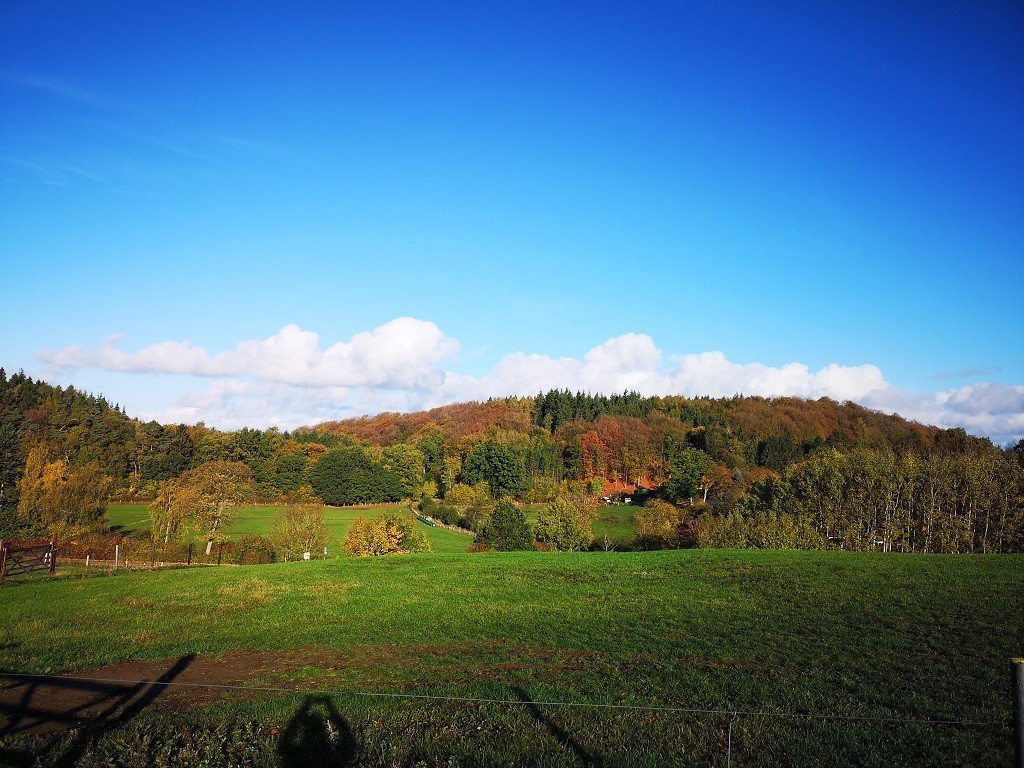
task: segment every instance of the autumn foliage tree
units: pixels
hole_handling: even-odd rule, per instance
[[[389,512],[374,520],[369,520],[361,515],[356,517],[342,542],[342,547],[347,554],[362,557],[430,551],[430,546],[423,534],[416,529],[414,518],[410,515]]]
[[[272,538],[279,553],[289,556],[300,556],[306,552],[316,552],[326,546],[330,537],[324,518],[323,507],[318,505],[293,505],[286,508],[276,521]]]
[[[253,500],[256,496],[256,488],[250,468],[242,462],[220,461],[210,461],[182,474],[177,483],[177,496],[174,501],[182,513],[193,519],[197,527],[207,531],[206,556],[210,555],[214,542],[223,526],[230,520],[235,506]]]
[[[647,549],[677,548],[682,543],[683,531],[683,516],[681,510],[669,503],[658,500],[651,500],[645,505],[637,509],[634,515],[637,543]]]
[[[154,540],[161,540],[165,544],[174,539],[184,530],[184,524],[188,512],[178,500],[178,484],[176,480],[168,480],[158,486],[155,497],[148,506],[151,525],[151,535]]]
[[[106,496],[110,483],[109,479],[104,475],[98,462],[89,462],[82,466],[72,467],[64,457],[52,458],[47,445],[41,441],[29,451],[24,472],[18,483],[19,498],[18,515],[34,526],[60,537],[79,534],[102,526],[106,503]]]

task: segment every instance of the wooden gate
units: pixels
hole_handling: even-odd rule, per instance
[[[57,557],[56,537],[54,535],[48,543],[33,545],[17,545],[0,539],[0,583],[6,580],[7,576],[19,573],[26,574],[42,570],[48,570],[51,575],[55,573]]]

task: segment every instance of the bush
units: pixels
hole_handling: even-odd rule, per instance
[[[457,508],[444,504],[438,504],[435,511],[434,518],[439,521],[447,525],[458,526],[462,520],[462,516]]]
[[[634,515],[636,534],[636,543],[643,549],[677,548],[680,544],[682,539],[682,515],[679,509],[669,503],[658,500],[650,500],[642,507],[638,507]]]
[[[273,542],[267,537],[254,534],[243,534],[236,546],[238,564],[258,564],[275,562],[277,558],[277,553]]]
[[[420,502],[420,511],[425,515],[437,521],[446,525],[455,526],[459,525],[462,520],[462,515],[456,507],[442,503],[433,498],[423,498]]]
[[[565,498],[558,498],[539,513],[536,529],[538,540],[557,550],[564,551],[577,551],[585,549],[590,545],[593,539],[592,517],[582,504],[576,504]]]
[[[423,534],[416,530],[415,521],[410,515],[389,512],[374,520],[368,520],[361,515],[356,518],[342,542],[342,547],[347,554],[354,556],[375,556],[429,551],[430,547]]]

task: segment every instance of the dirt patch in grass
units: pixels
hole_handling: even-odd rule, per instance
[[[346,649],[307,647],[274,651],[235,650],[221,655],[195,655],[160,661],[131,661],[103,668],[50,676],[10,675],[0,677],[0,734],[43,731],[122,721],[151,706],[181,711],[216,703],[295,691],[362,689],[400,691],[416,685],[474,681],[510,681],[523,677],[582,674],[612,667],[622,671],[655,663],[655,657],[635,653],[614,656],[598,651],[548,648],[496,641],[426,645],[377,644]],[[675,659],[681,665],[724,667],[745,663],[726,659]],[[416,680],[407,676],[408,669],[417,669]]]
[[[345,663],[340,652],[315,648],[277,652],[234,651],[220,656],[190,656],[160,661],[132,661],[93,670],[87,670],[60,675],[5,675],[0,678],[0,734],[74,728],[102,722],[125,721],[149,706],[189,708],[250,694],[236,687],[249,687],[254,680],[280,677],[312,665]],[[275,687],[289,687],[279,683]]]

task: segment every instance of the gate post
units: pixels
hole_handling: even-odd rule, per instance
[[[1016,768],[1024,768],[1024,658],[1012,658],[1011,663],[1011,681],[1014,739],[1015,764]]]
[[[54,533],[51,537],[50,547],[49,570],[50,575],[54,575],[56,568],[56,559],[57,555],[56,536]]]

